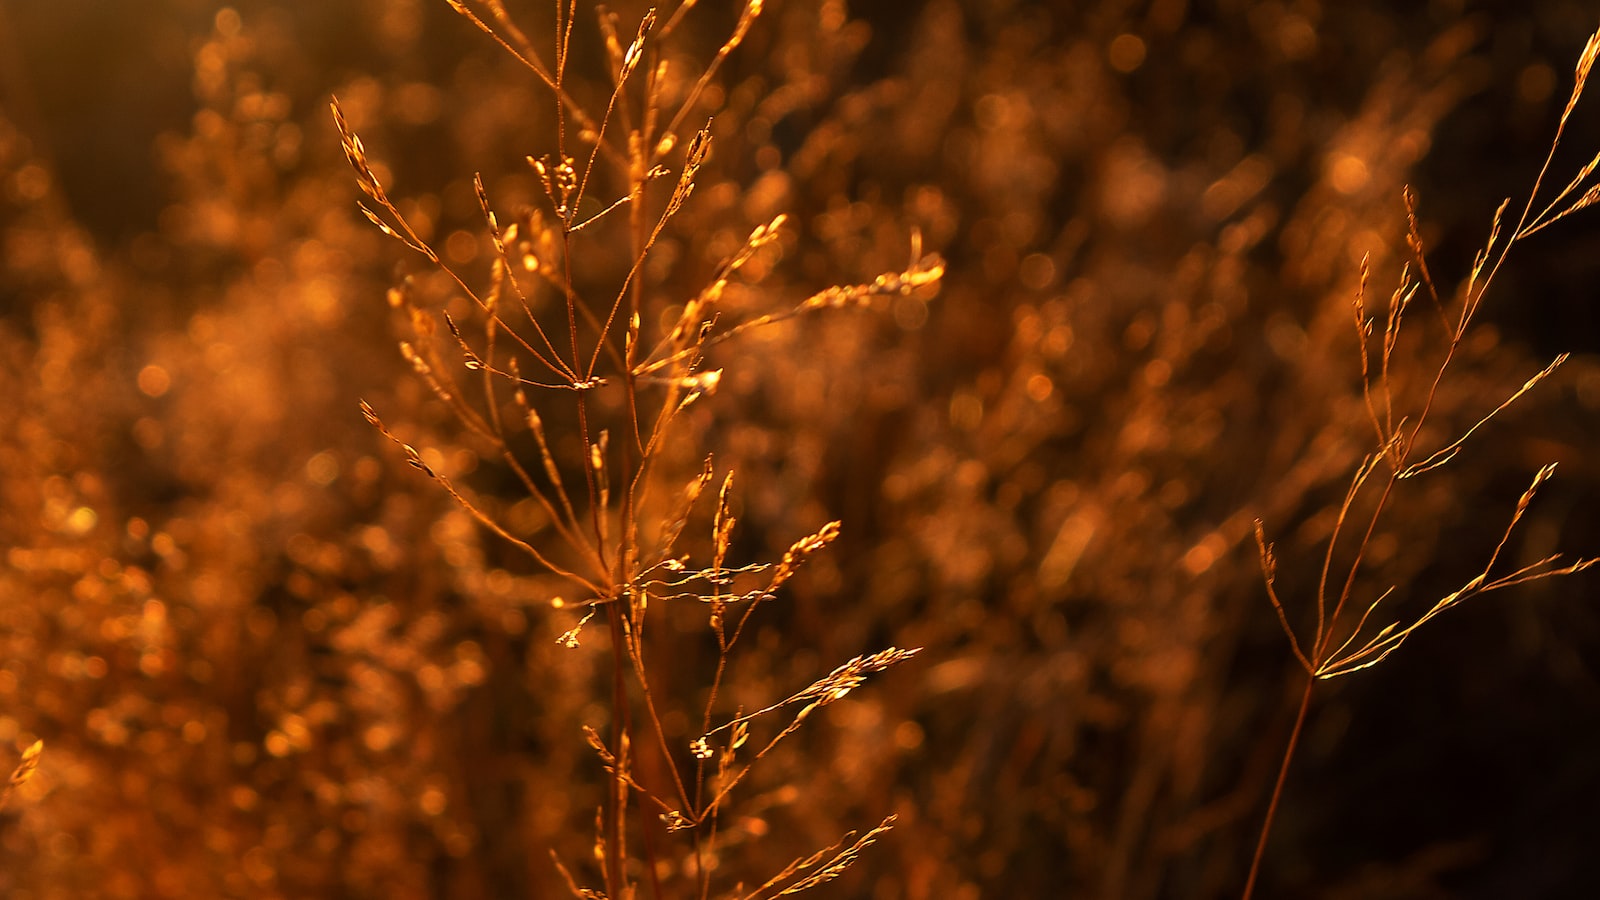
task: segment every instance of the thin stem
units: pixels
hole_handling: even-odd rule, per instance
[[[628,706],[625,676],[626,666],[624,660],[625,651],[622,618],[628,613],[616,603],[607,605],[607,620],[613,655],[613,696],[612,700],[613,730],[611,751],[616,762],[607,799],[604,872],[609,897],[621,897],[626,875],[623,869],[626,857],[622,848],[625,787],[620,769],[625,760],[628,726]]]
[[[1315,676],[1308,676],[1294,725],[1291,731],[1275,785],[1270,798],[1265,820],[1262,827],[1241,900],[1250,900],[1258,878],[1260,868],[1290,767],[1306,720],[1316,681]]]
[[[1385,486],[1355,553],[1338,599],[1328,620],[1327,630],[1320,634],[1318,644],[1313,647],[1313,660],[1319,668],[1327,661],[1327,649],[1331,646],[1340,617],[1353,592],[1355,582],[1377,528],[1398,481],[1398,475],[1391,474],[1386,481]]]

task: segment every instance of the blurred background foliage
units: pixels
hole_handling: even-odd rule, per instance
[[[888,645],[927,647],[918,660],[820,714],[765,773],[727,833],[725,872],[748,883],[892,811],[900,825],[830,891],[859,897],[1214,897],[1240,886],[1293,709],[1297,673],[1261,587],[1249,521],[1259,515],[1279,541],[1283,596],[1307,600],[1348,471],[1369,448],[1348,309],[1363,254],[1384,297],[1405,261],[1402,185],[1414,186],[1434,277],[1448,291],[1463,278],[1497,204],[1532,184],[1594,14],[1584,2],[1058,2],[773,2],[711,91],[717,154],[649,277],[658,297],[690,297],[753,226],[785,211],[798,223],[764,280],[731,303],[794,296],[903,267],[911,227],[950,262],[942,293],[789,325],[723,351],[727,380],[679,462],[692,469],[706,450],[739,473],[739,553],[764,560],[833,517],[845,532],[768,615],[735,680],[741,703],[768,703],[857,654]],[[487,265],[472,172],[507,209],[539,200],[523,156],[553,152],[545,90],[441,2],[3,2],[0,12],[0,761],[43,737],[44,765],[0,818],[0,892],[9,897],[543,897],[560,891],[545,850],[586,858],[601,774],[577,727],[598,720],[599,648],[557,646],[573,619],[549,606],[567,588],[523,566],[393,453],[356,412],[361,397],[532,540],[546,527],[406,370],[385,293],[404,274],[443,298],[438,281],[365,223],[325,105],[335,93],[417,221],[468,272]],[[1591,575],[1484,599],[1443,619],[1379,669],[1334,684],[1314,711],[1263,873],[1267,897],[1590,897],[1600,734],[1600,627]],[[1559,351],[1575,358],[1449,468],[1415,486],[1374,544],[1371,585],[1423,606],[1476,572],[1535,467],[1562,464],[1511,547],[1514,561],[1600,548],[1600,326],[1593,297],[1593,220],[1581,216],[1518,250],[1438,403],[1441,419],[1468,425]],[[704,3],[677,52],[703,63],[728,33],[737,11]],[[1600,147],[1600,113],[1580,105],[1555,169],[1557,181]],[[582,11],[574,92],[605,98],[592,17]],[[536,40],[548,40],[549,11],[532,2],[513,9]],[[704,646],[684,632],[662,651],[703,664]],[[605,272],[621,257],[599,248],[583,263]]]

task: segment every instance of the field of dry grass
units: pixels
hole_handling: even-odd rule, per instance
[[[395,0],[33,4],[0,0],[0,769],[0,894],[9,897],[759,898],[1202,897],[1592,897],[1600,715],[1600,517],[1600,324],[1592,288],[1600,97],[1578,97],[1598,46],[1587,4],[943,0],[693,3]]]

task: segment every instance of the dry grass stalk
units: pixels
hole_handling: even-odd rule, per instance
[[[1409,267],[1404,268],[1382,318],[1381,346],[1374,367],[1369,347],[1378,320],[1365,307],[1369,273],[1364,260],[1354,304],[1354,321],[1358,338],[1362,392],[1377,444],[1355,469],[1328,540],[1315,596],[1315,625],[1310,639],[1302,642],[1274,585],[1278,562],[1260,519],[1255,522],[1255,535],[1269,601],[1307,679],[1243,892],[1245,900],[1253,893],[1277,808],[1317,682],[1357,672],[1380,663],[1429,621],[1471,597],[1537,580],[1573,574],[1600,564],[1600,556],[1568,560],[1553,554],[1503,574],[1493,571],[1536,492],[1555,471],[1554,463],[1540,469],[1520,497],[1497,544],[1479,572],[1416,616],[1396,619],[1372,632],[1368,625],[1398,590],[1393,585],[1381,592],[1351,624],[1347,615],[1374,536],[1404,482],[1455,461],[1468,439],[1553,373],[1569,356],[1561,354],[1457,436],[1418,458],[1420,441],[1443,382],[1497,273],[1517,243],[1593,203],[1600,194],[1600,185],[1589,186],[1574,201],[1572,197],[1594,173],[1600,155],[1585,165],[1536,215],[1532,213],[1568,121],[1581,96],[1600,47],[1600,30],[1588,38],[1575,71],[1574,83],[1546,157],[1517,221],[1506,233],[1501,227],[1509,198],[1496,210],[1484,249],[1477,255],[1452,322],[1436,291],[1426,262],[1409,189],[1405,196],[1408,219],[1407,243],[1422,281],[1413,281]],[[1411,300],[1424,287],[1438,309],[1448,337],[1448,343],[1414,414],[1398,416],[1392,368]],[[1342,538],[1354,540],[1342,577],[1334,578]],[[1357,501],[1376,493],[1363,523],[1356,518]]]
[[[850,867],[864,849],[893,827],[897,817],[889,815],[876,827],[858,837],[852,832],[833,844],[807,857],[795,860],[767,882],[752,892],[740,895],[741,900],[765,900],[769,897],[778,897],[796,894],[835,879]],[[790,878],[796,879],[785,885]],[[850,846],[842,846],[848,841]]]
[[[753,766],[816,711],[859,687],[867,677],[913,657],[917,651],[893,649],[857,657],[785,700],[714,726],[730,659],[755,611],[840,533],[837,521],[795,542],[778,564],[729,565],[735,527],[733,474],[725,474],[712,516],[710,565],[695,567],[675,548],[715,471],[710,457],[682,491],[676,508],[652,522],[642,512],[683,412],[718,389],[723,369],[708,367],[708,353],[734,338],[799,316],[927,291],[941,279],[944,265],[914,238],[907,267],[861,284],[825,288],[788,309],[725,324],[720,302],[730,283],[760,251],[780,238],[784,215],[756,228],[649,348],[642,323],[659,319],[642,292],[646,261],[673,219],[690,201],[714,143],[710,122],[690,135],[678,156],[679,135],[726,58],[745,39],[763,7],[751,0],[721,47],[674,109],[661,107],[667,66],[661,43],[693,4],[682,4],[665,24],[647,11],[624,49],[614,17],[601,10],[600,28],[612,65],[612,90],[598,114],[587,113],[565,90],[575,4],[557,3],[555,62],[547,65],[497,2],[485,2],[486,16],[454,1],[450,6],[512,55],[554,94],[556,117],[553,154],[527,158],[549,207],[503,227],[480,177],[473,184],[494,251],[488,290],[475,289],[392,200],[337,100],[331,105],[345,155],[367,199],[360,209],[377,228],[438,268],[476,310],[480,332],[443,314],[457,362],[438,352],[436,319],[405,286],[390,293],[391,302],[407,313],[415,339],[400,344],[404,359],[467,433],[490,447],[551,522],[560,549],[540,547],[512,533],[486,502],[472,498],[362,403],[363,417],[474,519],[542,568],[582,590],[581,619],[558,640],[576,648],[583,625],[603,613],[610,642],[612,727],[608,736],[587,727],[584,734],[608,776],[607,796],[596,817],[596,855],[604,888],[584,888],[558,859],[557,865],[573,896],[622,898],[636,894],[630,840],[639,834],[652,892],[662,897],[654,829],[686,833],[699,896],[709,896],[722,807]],[[669,736],[651,674],[650,608],[673,609],[691,600],[704,605],[718,652],[686,770]],[[577,242],[626,209],[630,262],[602,300],[591,299],[573,276]],[[834,879],[892,824],[893,816],[851,844],[792,867],[762,889],[789,894]],[[562,460],[539,411],[562,398],[570,402],[578,459]],[[754,719],[792,704],[805,704],[748,762],[739,759]],[[592,215],[580,216],[580,206],[605,183],[622,187]],[[563,317],[540,314],[533,297],[553,292]],[[478,379],[476,403],[452,373],[457,365]],[[523,463],[521,433],[537,447],[538,466]],[[650,760],[638,760],[634,729],[643,727]],[[517,421],[502,416],[507,400],[520,412]],[[522,377],[525,366],[541,370],[539,379]],[[720,755],[708,739],[725,734]],[[654,812],[646,818],[635,812],[636,801]]]

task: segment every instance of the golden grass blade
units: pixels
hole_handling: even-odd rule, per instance
[[[923,648],[902,649],[891,647],[873,654],[858,656],[837,667],[825,677],[783,700],[749,714],[738,717],[702,735],[697,743],[705,742],[713,735],[794,704],[805,702],[812,708],[828,705],[841,699],[865,682],[866,677],[914,658]]]
[[[390,432],[369,404],[361,400],[360,408],[366,421],[402,450],[408,464],[433,480],[465,511],[483,526],[523,552],[549,571],[577,582],[598,596],[604,596],[605,592],[598,583],[556,564],[530,544],[511,534],[499,523],[461,493],[448,478],[428,466],[416,449]]]
[[[1570,354],[1562,353],[1555,357],[1551,363],[1538,373],[1528,379],[1520,388],[1493,410],[1484,416],[1455,440],[1431,454],[1425,459],[1409,466],[1400,472],[1398,477],[1404,479],[1413,477],[1444,465],[1457,455],[1468,438],[1552,373],[1568,359]]]
[[[747,0],[733,31],[729,38],[722,46],[680,105],[678,110],[665,130],[666,134],[676,134],[683,121],[696,105],[701,96],[731,52],[743,41],[752,25],[763,9],[764,0]],[[678,17],[675,13],[669,29]]]
[[[802,314],[828,308],[839,308],[862,305],[873,297],[905,295],[938,282],[946,271],[943,260],[934,254],[922,258],[916,265],[902,272],[881,274],[873,282],[847,286],[835,286],[812,295],[792,309],[782,313],[766,315],[734,325],[725,331],[708,335],[694,346],[676,351],[663,358],[643,363],[635,368],[635,376],[648,375],[685,360],[709,347],[734,339],[752,330],[783,322]]]
[[[848,833],[832,844],[806,857],[794,860],[775,876],[753,891],[742,896],[742,900],[765,900],[766,896],[779,897],[799,893],[837,878],[859,858],[861,851],[892,829],[898,817],[890,814],[877,826],[859,837],[853,832]],[[815,870],[779,890],[781,884],[808,870]],[[848,840],[850,846],[840,850]],[[775,895],[766,893],[777,889]]]
[[[1288,621],[1283,605],[1278,596],[1275,587],[1276,561],[1272,545],[1266,541],[1263,523],[1257,518],[1254,522],[1254,532],[1258,547],[1260,564],[1269,599],[1296,658],[1308,673],[1313,671],[1314,666],[1301,648],[1293,628]]]
[[[1391,623],[1355,651],[1346,650],[1362,631],[1370,615],[1394,589],[1388,589],[1363,615],[1349,638],[1336,650],[1328,655],[1328,662],[1317,667],[1316,677],[1326,679],[1367,668],[1384,659],[1424,624],[1470,597],[1540,579],[1576,574],[1600,562],[1600,558],[1582,558],[1559,568],[1549,568],[1561,558],[1559,554],[1548,556],[1492,581],[1488,576],[1539,488],[1555,472],[1553,463],[1541,469],[1521,496],[1499,542],[1481,572],[1470,579],[1461,587],[1437,601],[1427,612],[1403,627],[1398,623]]]

